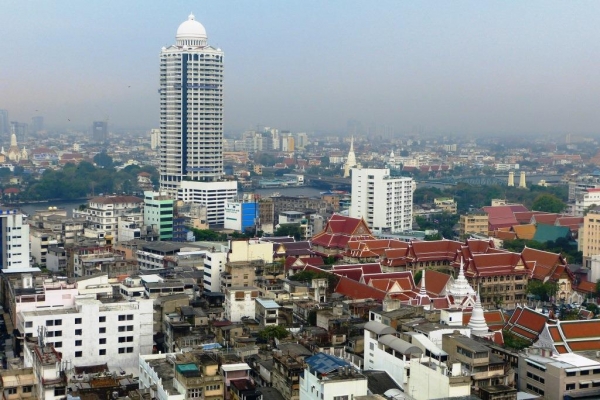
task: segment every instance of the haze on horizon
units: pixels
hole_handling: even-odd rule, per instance
[[[9,109],[10,119],[29,123],[34,115],[43,115],[49,128],[88,127],[92,121],[108,119],[112,127],[149,129],[158,126],[159,102],[158,92],[159,54],[161,47],[174,44],[176,29],[192,11],[208,32],[208,43],[225,51],[225,131],[240,131],[261,124],[296,131],[342,131],[349,119],[359,120],[364,125],[386,125],[407,133],[417,125],[427,132],[477,134],[596,133],[600,124],[600,68],[600,3],[592,1],[566,2],[544,1],[432,1],[428,2],[287,0],[283,1],[129,1],[109,0],[92,2],[57,0],[51,2],[10,0],[3,2],[0,25],[4,56],[0,58],[0,109]]]

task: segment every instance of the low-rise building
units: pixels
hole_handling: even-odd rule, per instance
[[[462,334],[457,333],[443,335],[442,348],[449,356],[449,360],[454,363],[460,363],[461,373],[470,376],[475,394],[477,394],[480,387],[486,387],[496,385],[503,385],[507,384],[507,373],[504,360],[492,353],[490,348],[479,342]]]
[[[519,364],[518,373],[520,390],[541,396],[545,399],[551,400],[585,398],[600,398],[600,361],[597,356],[596,352],[578,354],[569,353],[554,355],[549,351],[531,348],[525,352],[519,354]]]
[[[110,367],[137,368],[139,354],[151,354],[153,343],[153,308],[151,300],[139,299],[132,301],[116,301],[112,299],[96,300],[95,295],[78,297],[73,307],[41,309],[29,311],[21,311],[18,315],[17,328],[25,338],[43,335],[45,343],[60,351],[62,360],[67,361],[72,365],[93,365],[106,363]]]
[[[483,212],[473,212],[461,215],[459,219],[459,234],[461,238],[466,237],[466,235],[473,233],[475,234],[488,235],[489,228],[489,218],[487,214]]]
[[[256,298],[255,313],[255,318],[259,324],[262,329],[268,326],[274,326],[278,325],[279,321],[279,309],[281,308],[279,304],[273,300],[270,299]]]
[[[356,370],[351,364],[344,360],[335,356],[323,353],[318,353],[305,359],[306,366],[303,375],[300,379],[300,400],[328,400],[349,399],[359,396],[364,396],[368,394],[368,386],[367,377]]]
[[[456,363],[449,365],[440,361],[433,357],[416,357],[410,359],[410,367],[411,375],[408,382],[408,390],[405,390],[416,400],[421,400],[449,398],[471,395],[471,378],[462,374],[460,363]]]
[[[251,286],[243,287],[245,286],[234,286],[226,289],[225,294],[225,301],[224,306],[226,319],[233,322],[240,322],[245,317],[253,318],[255,315],[255,301],[259,294],[258,288]]]

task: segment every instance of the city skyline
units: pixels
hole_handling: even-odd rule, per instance
[[[213,45],[227,49],[224,98],[224,131],[241,131],[262,124],[297,131],[343,131],[349,119],[360,120],[365,127],[374,124],[391,126],[398,132],[409,132],[416,127],[430,133],[594,133],[600,119],[594,109],[600,95],[600,74],[595,67],[600,54],[596,49],[599,29],[594,22],[600,6],[592,2],[487,2],[373,3],[357,2],[220,2],[163,4],[159,2],[106,2],[94,4],[60,1],[49,3],[8,1],[0,20],[7,55],[0,60],[0,108],[9,110],[9,119],[28,123],[39,114],[48,128],[88,128],[93,120],[109,120],[110,126],[146,129],[158,127],[159,79],[155,66],[159,55],[155,44],[169,46],[178,24],[193,12],[206,29]]]

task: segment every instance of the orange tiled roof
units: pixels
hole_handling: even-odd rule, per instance
[[[516,235],[518,239],[531,240],[532,240],[535,234],[536,230],[536,226],[532,224],[527,224],[525,225],[514,225],[512,228]]]
[[[504,329],[534,343],[537,340],[540,334],[544,329],[548,320],[548,317],[529,308],[528,307],[518,306],[515,310],[506,324]]]

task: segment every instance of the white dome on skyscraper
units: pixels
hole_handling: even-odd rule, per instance
[[[183,22],[179,27],[177,31],[176,37],[178,45],[205,45],[207,37],[206,31],[203,25],[195,20],[194,14],[190,14],[187,21]]]

